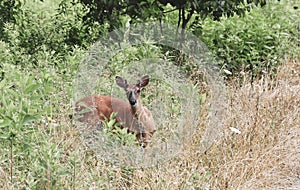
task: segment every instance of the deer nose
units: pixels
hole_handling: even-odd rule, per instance
[[[131,92],[129,97],[129,101],[132,106],[134,106],[137,102],[135,94],[132,92]]]
[[[130,103],[133,107],[136,103],[136,100],[129,100]]]

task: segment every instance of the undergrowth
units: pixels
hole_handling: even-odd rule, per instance
[[[23,132],[11,127],[13,125],[1,120],[1,132],[0,185],[3,189],[42,188],[49,189],[55,187],[70,189],[108,189],[113,188],[136,189],[142,188],[149,189],[270,189],[281,187],[287,187],[295,183],[300,173],[299,162],[300,155],[298,151],[300,134],[299,129],[300,122],[299,117],[300,91],[300,61],[288,60],[279,70],[276,79],[265,77],[252,83],[245,78],[241,87],[234,82],[228,85],[229,102],[221,138],[202,155],[198,151],[199,143],[207,122],[207,117],[202,113],[198,132],[194,136],[190,143],[181,154],[152,167],[144,168],[120,167],[113,164],[100,161],[83,142],[68,118],[68,105],[60,102],[60,107],[54,117],[48,117],[39,122],[33,123],[28,121],[27,129]],[[6,104],[2,102],[1,109],[3,114],[3,109]]]

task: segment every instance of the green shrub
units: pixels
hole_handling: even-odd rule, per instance
[[[4,28],[4,41],[9,44],[8,48],[13,55],[13,60],[14,64],[24,65],[27,61],[36,66],[40,66],[40,56],[46,53],[53,57],[60,59],[64,59],[66,54],[72,51],[74,47],[88,47],[95,39],[99,27],[90,31],[90,33],[84,34],[86,30],[82,29],[83,25],[80,16],[85,11],[84,7],[79,4],[74,5],[70,4],[64,5],[63,3],[59,4],[59,2],[53,4],[51,1],[38,2],[40,1],[28,2],[26,0],[20,10],[14,14],[15,22],[7,23]],[[92,36],[89,38],[85,39],[86,36]]]
[[[26,55],[18,54],[25,66],[14,65],[15,55],[9,49],[9,44],[0,41],[0,71],[1,75],[0,80],[0,167],[5,171],[0,177],[0,188],[8,189],[6,187],[21,189],[39,189],[44,188],[46,183],[59,187],[70,181],[63,178],[72,171],[69,164],[64,165],[61,161],[65,159],[64,149],[67,145],[58,143],[60,136],[64,136],[63,129],[70,127],[64,121],[55,119],[59,117],[67,119],[68,111],[67,102],[69,101],[70,89],[70,83],[72,79],[73,68],[55,60],[48,52],[38,53],[39,62],[44,65],[48,62],[55,62],[61,65],[53,68],[50,64],[43,68],[33,68]],[[66,54],[65,59],[73,63],[77,62],[77,56]],[[77,52],[77,54],[82,54],[82,52]],[[51,176],[47,175],[51,172]]]
[[[290,7],[284,3],[279,3],[271,2],[262,8],[260,7],[255,8],[251,11],[246,13],[244,17],[241,17],[236,15],[230,18],[223,17],[220,21],[215,21],[208,19],[202,22],[200,34],[202,39],[208,46],[220,62],[220,65],[228,71],[234,75],[239,75],[241,71],[251,71],[254,77],[266,72],[270,74],[274,74],[278,66],[282,62],[281,58],[283,58],[286,53],[292,54],[297,49],[297,45],[299,42],[297,29],[299,14]],[[193,31],[198,33],[197,29]]]
[[[4,39],[7,37],[4,32],[4,28],[7,22],[8,23],[15,23],[15,17],[14,17],[20,9],[21,5],[21,3],[20,1],[12,0],[1,0],[0,3],[0,40]]]
[[[128,146],[136,144],[136,138],[135,134],[127,133],[128,129],[126,128],[121,129],[119,126],[122,124],[120,123],[118,123],[115,118],[117,114],[118,113],[114,113],[110,116],[109,120],[107,117],[104,123],[103,121],[103,125],[105,130],[103,130],[103,135],[107,136],[111,142],[112,143],[118,145],[116,146],[120,146],[123,145]]]

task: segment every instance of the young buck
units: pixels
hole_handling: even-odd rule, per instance
[[[143,88],[149,83],[149,76],[145,76],[138,80],[136,84],[128,84],[126,80],[121,77],[117,76],[116,81],[117,85],[125,90],[127,96],[128,102],[120,99],[107,96],[103,96],[95,94],[86,97],[82,99],[76,103],[76,113],[82,112],[79,117],[79,121],[88,123],[94,125],[105,120],[105,118],[109,119],[112,113],[115,112],[116,114],[116,121],[122,124],[121,125],[120,128],[127,128],[127,133],[135,133],[137,139],[142,147],[145,147],[149,142],[151,137],[156,130],[155,122],[150,111],[146,107],[142,105],[140,98],[140,93]]]

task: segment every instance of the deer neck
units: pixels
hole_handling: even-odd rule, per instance
[[[143,107],[141,103],[141,101],[138,101],[136,106],[131,106],[131,110],[133,115],[137,120],[142,113],[143,115]]]
[[[134,120],[136,127],[136,132],[138,132],[138,134],[145,133],[146,131],[144,123],[145,114],[144,109],[140,101],[137,102],[139,103],[135,106],[131,106],[131,110],[134,118]]]

